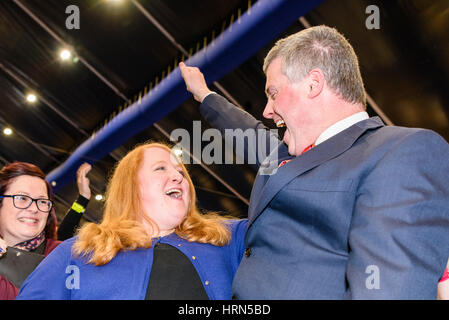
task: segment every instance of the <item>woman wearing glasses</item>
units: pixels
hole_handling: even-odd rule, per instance
[[[34,252],[46,256],[61,242],[56,240],[56,217],[53,209],[53,203],[51,199],[51,187],[45,179],[44,173],[36,166],[28,163],[20,162],[15,162],[3,167],[0,171],[0,260],[7,252],[7,246],[30,252]],[[4,276],[0,275],[0,300],[10,299],[14,299],[18,292],[18,288]]]
[[[231,299],[231,284],[244,250],[244,236],[248,221],[227,219],[212,213],[201,214],[196,205],[196,198],[194,186],[184,166],[166,145],[150,143],[138,147],[126,155],[118,164],[108,185],[103,219],[100,224],[86,223],[81,229],[78,236],[65,241],[39,265],[21,287],[18,299],[131,299],[135,300],[152,299],[193,299]]]

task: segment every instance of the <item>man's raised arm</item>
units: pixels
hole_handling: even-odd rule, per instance
[[[200,69],[196,67],[190,67],[181,62],[179,66],[188,91],[192,93],[195,100],[201,103],[200,112],[204,117],[212,126],[220,131],[226,142],[232,141],[232,145],[238,157],[244,160],[246,164],[252,165],[257,170],[265,159],[271,154],[270,159],[276,162],[277,158],[277,150],[280,143],[276,130],[268,130],[261,121],[255,119],[252,115],[231,103],[223,97],[210,90]],[[273,152],[276,153],[273,157]]]

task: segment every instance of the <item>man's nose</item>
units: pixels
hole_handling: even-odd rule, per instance
[[[263,117],[267,119],[272,119],[273,117],[273,103],[269,98],[267,102],[267,103],[263,112]]]

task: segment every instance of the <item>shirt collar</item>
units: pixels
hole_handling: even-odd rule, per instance
[[[317,139],[315,143],[315,145],[317,145],[332,137],[337,134],[355,124],[359,122],[370,118],[367,112],[363,111],[364,112],[359,112],[352,115],[342,120],[341,120],[327,128]]]

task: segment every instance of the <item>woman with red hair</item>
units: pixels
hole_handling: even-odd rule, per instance
[[[229,219],[214,213],[200,212],[196,204],[195,188],[185,167],[166,145],[158,143],[149,143],[140,146],[129,152],[117,165],[107,187],[105,207],[101,224],[88,223],[81,228],[77,236],[65,241],[34,270],[21,287],[18,299],[60,299],[87,300],[94,299],[145,300],[175,300],[232,299],[231,288],[233,278],[244,251],[244,237],[248,220]]]
[[[56,240],[56,216],[54,212],[51,187],[45,179],[45,174],[35,165],[23,162],[14,162],[3,167],[0,171],[0,259],[5,259],[9,247],[20,250],[14,252],[18,257],[21,250],[46,256],[61,242]],[[15,284],[8,278],[8,274],[2,273],[0,277],[0,300],[10,300],[15,298],[19,291]]]

